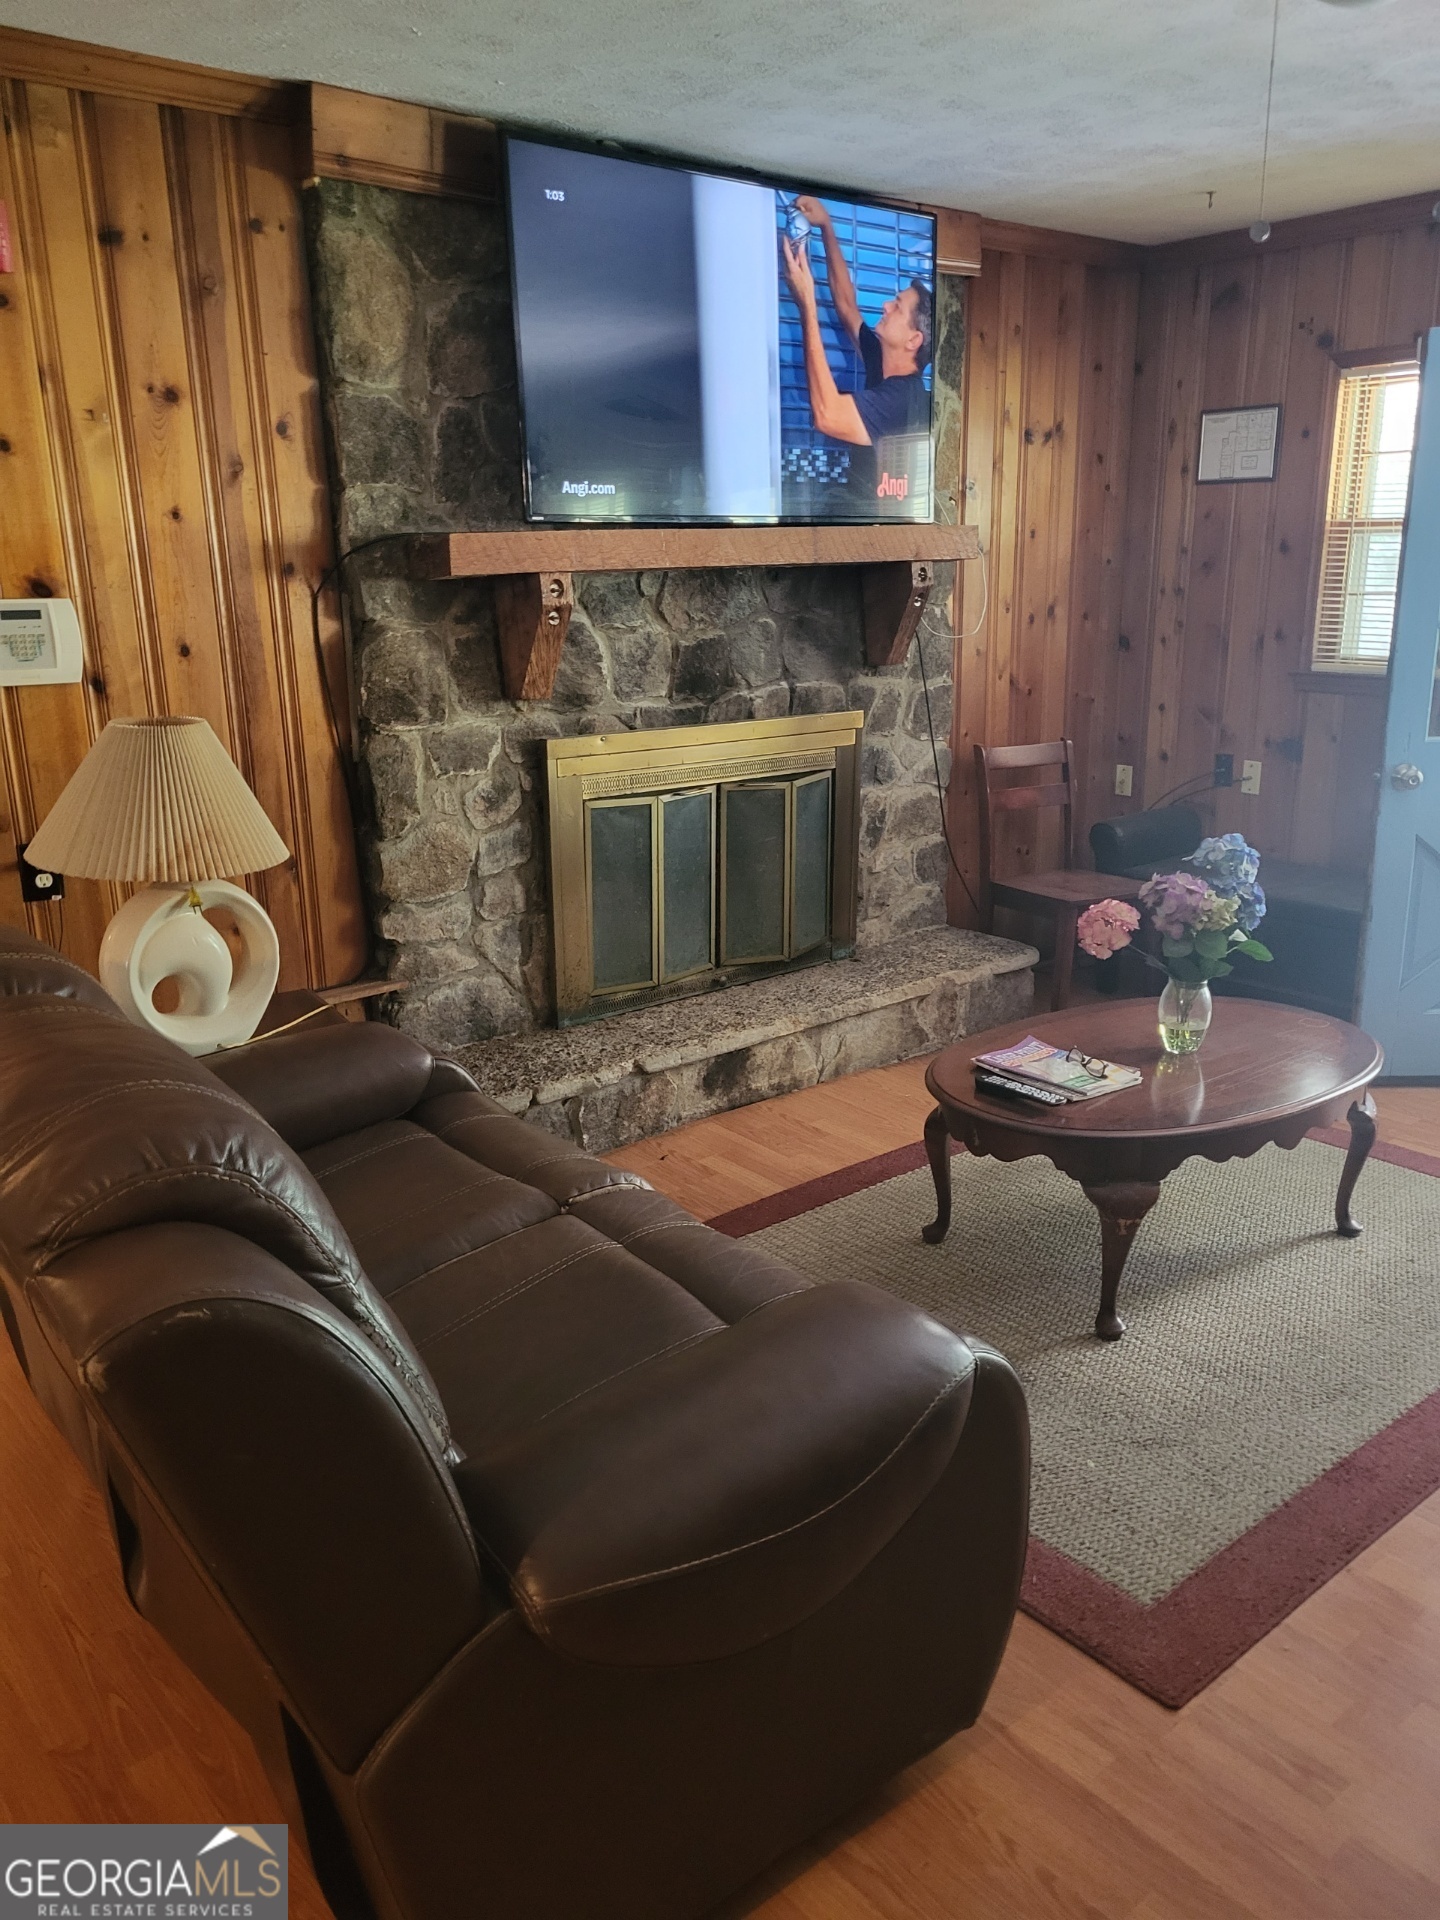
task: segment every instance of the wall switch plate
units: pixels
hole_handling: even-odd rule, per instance
[[[1261,787],[1262,762],[1258,760],[1246,760],[1242,764],[1241,792],[1250,795],[1258,795]]]
[[[1132,795],[1133,785],[1133,766],[1117,763],[1115,769],[1114,791],[1117,796],[1128,797]]]
[[[1215,753],[1214,761],[1213,786],[1218,789],[1231,787],[1234,782],[1234,755],[1227,753]]]
[[[48,870],[35,868],[25,858],[26,843],[17,845],[17,862],[20,879],[22,901],[30,903],[63,900],[65,895],[64,875]]]

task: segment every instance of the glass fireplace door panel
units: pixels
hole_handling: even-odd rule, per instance
[[[659,797],[661,831],[660,948],[660,979],[666,982],[709,970],[714,964],[715,861],[715,789],[709,787]]]
[[[722,788],[721,907],[722,964],[784,960],[787,949],[791,782],[772,784],[737,784]]]
[[[791,929],[788,953],[793,958],[814,949],[828,938],[830,925],[831,813],[832,775],[827,772],[794,781],[792,838]]]
[[[650,798],[590,802],[586,804],[593,991],[600,993],[657,985],[655,897],[656,893],[657,801]]]

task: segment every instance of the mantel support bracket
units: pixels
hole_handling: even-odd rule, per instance
[[[573,607],[573,581],[570,572],[546,572],[529,574],[499,575],[494,578],[495,602],[504,691],[508,700],[547,700],[552,694]]]
[[[872,667],[902,664],[928,604],[937,577],[933,561],[871,563],[862,569],[862,601],[866,659]]]

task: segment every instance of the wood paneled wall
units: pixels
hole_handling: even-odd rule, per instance
[[[963,520],[979,528],[986,563],[965,565],[957,609],[956,699],[949,807],[951,839],[972,888],[977,880],[977,809],[973,778],[973,747],[1073,737],[1086,821],[1108,812],[1117,715],[1143,684],[1143,661],[1121,648],[1118,633],[1140,270],[1053,256],[1045,252],[985,251],[981,276],[968,284]],[[999,859],[1007,871],[1061,863],[1060,816],[1007,815]],[[974,907],[952,875],[952,919],[973,925]]]
[[[1132,654],[1147,661],[1146,686],[1128,683],[1115,709],[1116,739],[1138,738],[1135,805],[1154,803],[1169,787],[1209,772],[1219,752],[1263,763],[1261,793],[1244,797],[1237,788],[1200,797],[1218,831],[1241,830],[1265,853],[1358,871],[1369,865],[1376,773],[1382,756],[1383,687],[1342,675],[1309,674],[1319,550],[1340,354],[1412,347],[1417,332],[1440,321],[1440,230],[1416,209],[1398,226],[1396,209],[1376,208],[1375,228],[1328,238],[1320,221],[1314,239],[1273,249],[1215,240],[1165,250],[1145,272],[1140,309],[1122,627]],[[1193,473],[1202,410],[1278,402],[1284,407],[1277,477],[1273,483],[1196,486]]]
[[[1077,749],[1079,859],[1092,821],[1159,802],[1170,789],[1210,772],[1217,751],[1264,763],[1260,795],[1200,792],[1193,802],[1217,831],[1240,830],[1269,855],[1358,872],[1368,867],[1384,714],[1384,681],[1309,672],[1319,548],[1340,355],[1411,348],[1418,331],[1440,322],[1440,236],[1427,199],[1295,223],[1263,251],[1241,236],[1216,236],[1107,264],[1041,249],[985,252],[981,277],[969,283],[962,518],[980,529],[987,567],[965,566],[957,613],[957,683],[949,809],[951,839],[974,888],[977,850],[972,748],[1071,736]],[[1195,485],[1200,411],[1277,401],[1284,409],[1278,477],[1273,484]],[[1000,860],[1014,871],[1059,862],[1059,817],[1007,816]],[[962,887],[951,881],[952,919],[967,925],[976,917]],[[1114,795],[1115,765],[1134,767],[1133,797]]]
[[[0,795],[0,918],[24,924],[16,857],[108,717],[165,712],[200,713],[217,729],[295,857],[250,883],[278,924],[285,984],[346,980],[364,964],[366,945],[348,804],[312,641],[310,588],[330,560],[330,523],[290,126],[254,116],[241,89],[234,110],[198,110],[30,79],[5,79],[0,195],[10,209],[16,270],[0,277],[0,587],[6,595],[65,594],[77,600],[86,643],[86,682],[76,687],[6,689],[0,701],[4,764]],[[64,909],[64,945],[90,966],[118,891],[72,879]],[[326,624],[333,687],[345,686],[341,636]],[[54,939],[61,909],[32,908],[33,930]]]

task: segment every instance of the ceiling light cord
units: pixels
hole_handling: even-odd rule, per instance
[[[1268,161],[1271,131],[1280,6],[1280,0],[1274,0],[1262,153],[1258,216],[1249,229],[1251,239],[1260,244],[1270,237],[1271,227],[1265,216],[1268,175]]]

